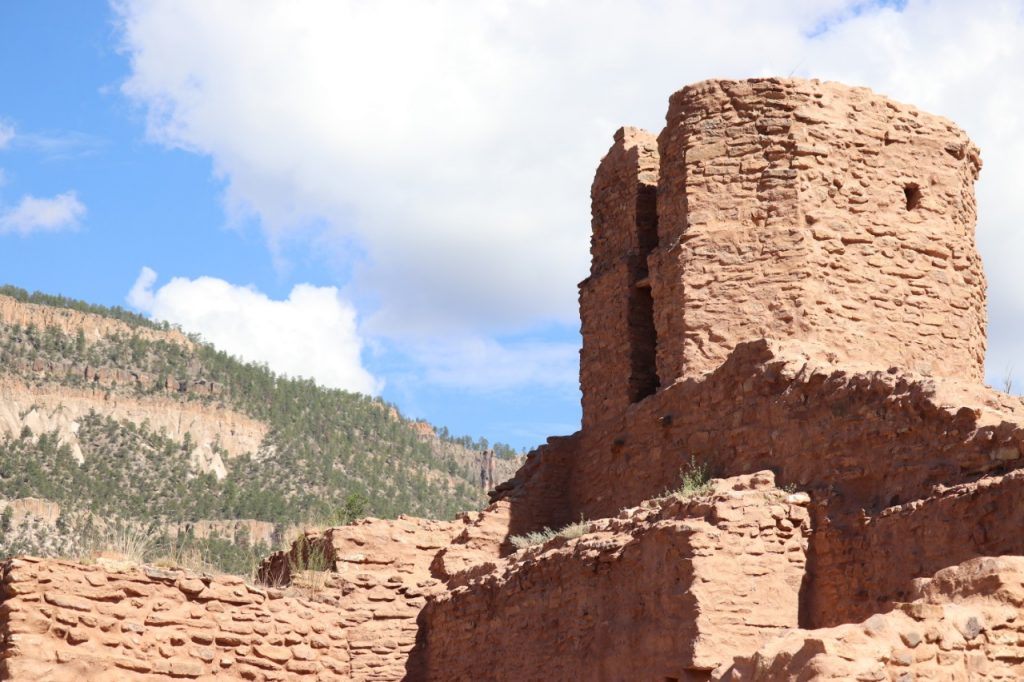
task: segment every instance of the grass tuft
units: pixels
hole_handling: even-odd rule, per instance
[[[710,468],[706,463],[699,463],[691,456],[688,466],[681,469],[680,474],[681,483],[679,487],[669,493],[680,499],[687,500],[705,496],[711,493],[713,489]]]
[[[583,536],[591,531],[591,523],[585,520],[581,514],[580,521],[568,524],[557,531],[546,527],[541,530],[517,536],[512,536],[509,541],[518,549],[541,545],[557,537],[568,539],[574,539]]]
[[[321,593],[325,588],[328,575],[332,568],[332,561],[328,554],[325,541],[312,542],[304,533],[297,540],[289,556],[290,586],[311,596]]]

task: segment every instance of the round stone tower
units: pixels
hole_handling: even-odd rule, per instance
[[[666,126],[657,139],[638,129],[622,129],[598,170],[593,187],[592,275],[580,285],[583,340],[581,367],[585,426],[617,413],[663,386],[715,370],[738,343],[761,338],[805,340],[833,353],[837,362],[858,361],[920,373],[981,380],[985,351],[985,281],[974,238],[975,216],[974,185],[981,166],[979,152],[961,129],[948,120],[887,99],[868,90],[834,83],[791,79],[760,79],[741,81],[706,81],[685,88],[671,96]]]

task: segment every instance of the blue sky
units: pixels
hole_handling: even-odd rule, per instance
[[[997,384],[1024,350],[1024,292],[1016,276],[1024,239],[1016,227],[1024,130],[1017,114],[1024,102],[1022,2],[988,2],[981,8],[953,1],[725,3],[654,1],[635,3],[628,14],[613,1],[434,3],[179,1],[60,2],[40,0],[0,3],[0,281],[136,310],[195,330],[228,351],[333,385],[379,393],[406,412],[459,432],[528,447],[578,427],[576,283],[587,274],[590,178],[615,129],[624,123],[659,130],[670,92],[701,78],[789,74],[859,83],[957,120],[984,149],[978,238],[990,283],[989,377]]]

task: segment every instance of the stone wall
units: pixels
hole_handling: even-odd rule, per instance
[[[354,666],[363,645],[368,651],[378,643],[357,641],[350,636],[351,616],[327,599],[319,600],[283,596],[282,591],[249,586],[240,578],[225,576],[210,578],[173,570],[127,568],[115,570],[51,560],[37,562],[22,558],[6,562],[3,573],[3,621],[4,655],[0,662],[0,677],[7,679],[36,679],[52,681],[153,680],[172,678],[211,680],[269,680],[308,679],[311,672],[320,680],[394,679],[355,672]]]
[[[615,518],[589,522],[579,539],[557,537],[541,545],[516,552],[490,572],[448,592],[437,593],[422,614],[419,647],[424,651],[426,680],[653,679],[707,679],[711,671],[729,665],[736,654],[756,648],[783,629],[796,627],[808,529],[807,495],[787,494],[774,488],[771,472],[719,481],[710,495],[696,500],[673,496],[619,513]]]
[[[835,511],[875,510],[929,496],[934,485],[954,485],[978,476],[1020,466],[1024,437],[1024,405],[1020,400],[976,384],[870,369],[867,364],[836,364],[829,353],[805,343],[759,341],[740,345],[714,373],[674,384],[595,427],[583,430],[571,443],[577,451],[561,456],[568,471],[558,474],[567,481],[559,520],[608,516],[677,485],[691,459],[709,465],[717,475],[736,475],[767,468],[774,470],[780,482],[809,490],[830,491]],[[551,509],[543,454],[535,468],[525,467],[499,494],[511,501],[514,533],[555,524],[537,519],[536,509]],[[532,519],[537,526],[530,528],[519,519]],[[533,476],[543,482],[534,491]]]
[[[572,472],[581,453],[581,433],[566,437],[549,437],[546,444],[539,447],[529,453],[524,464],[514,477],[497,486],[490,494],[492,501],[504,500],[510,505],[509,535],[519,535],[546,527],[558,528],[571,522],[573,518],[569,493]]]
[[[914,599],[887,613],[874,615],[861,623],[811,631],[799,630],[775,640],[759,651],[742,657],[723,679],[735,682],[778,682],[804,680],[895,680],[902,682],[917,680],[983,681],[1024,679],[1024,620],[1019,617],[1024,598],[1024,557],[980,558],[938,571],[932,579],[923,579],[916,585]]]
[[[665,130],[659,135],[658,242],[651,269],[658,343],[658,373],[662,385],[716,369],[738,343],[760,338],[808,340],[830,348],[840,360],[867,360],[879,367],[981,380],[985,346],[985,281],[974,240],[975,206],[973,186],[980,168],[979,151],[955,124],[859,88],[817,81],[762,79],[745,81],[708,81],[684,88],[671,97]]]
[[[656,344],[653,309],[647,259],[657,242],[656,188],[658,180],[658,157],[656,140],[649,133],[635,128],[622,128],[615,135],[615,142],[599,166],[592,187],[593,236],[591,244],[592,264],[590,276],[580,284],[580,304],[583,336],[587,340],[580,353],[580,382],[583,387],[583,423],[588,425],[622,411],[631,404],[654,392],[658,386],[655,364]]]
[[[199,575],[182,569],[160,569],[104,560],[92,567],[63,561],[22,558],[4,563],[0,613],[3,637],[0,675],[1,679],[90,680],[152,680],[170,677],[209,680],[399,680],[411,674],[409,655],[415,645],[418,615],[428,595],[446,589],[444,582],[497,555],[507,522],[507,512],[500,505],[485,512],[465,514],[450,523],[408,518],[387,521],[366,518],[350,526],[308,533],[287,553],[272,554],[262,565],[263,585],[248,584],[239,577]]]
[[[891,603],[911,600],[915,589],[914,580],[933,574],[943,568],[981,556],[1024,555],[1024,469],[1002,476],[995,476],[939,490],[932,496],[886,509],[875,515],[835,515],[824,504],[815,510],[815,531],[811,549],[814,571],[810,579],[807,621],[822,626],[861,620],[887,609]]]

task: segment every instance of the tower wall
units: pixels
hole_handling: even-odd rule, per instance
[[[659,245],[653,277],[659,342],[658,369],[663,385],[681,377],[696,377],[716,368],[738,343],[759,338],[809,340],[831,349],[839,360],[861,360],[927,374],[982,379],[985,348],[985,281],[974,239],[975,212],[974,185],[981,165],[978,151],[961,129],[947,120],[889,100],[866,89],[815,81],[769,79],[746,81],[708,81],[685,88],[671,97],[666,127],[660,136]]]
[[[857,87],[785,78],[741,81],[706,81],[685,88],[671,96],[666,125],[652,150],[649,135],[635,129],[622,130],[598,170],[592,191],[594,230],[592,274],[580,287],[584,339],[581,366],[585,427],[647,395],[637,389],[642,343],[655,343],[655,380],[658,387],[715,370],[739,343],[760,339],[803,339],[830,350],[836,361],[867,361],[880,368],[894,367],[921,374],[982,380],[985,349],[985,280],[974,239],[975,211],[974,184],[981,166],[978,150],[955,124]],[[651,201],[650,182],[656,182],[657,238],[638,239],[652,224],[637,207]],[[653,318],[653,332],[643,327]]]
[[[656,139],[650,134],[637,128],[623,128],[616,133],[614,143],[600,165],[592,187],[592,273],[580,286],[580,298],[583,344],[580,365],[584,423],[590,425],[605,415],[620,413],[629,405],[654,392],[659,385],[655,362],[656,343],[652,296],[648,276],[647,256],[657,244],[656,194],[658,165]]]

